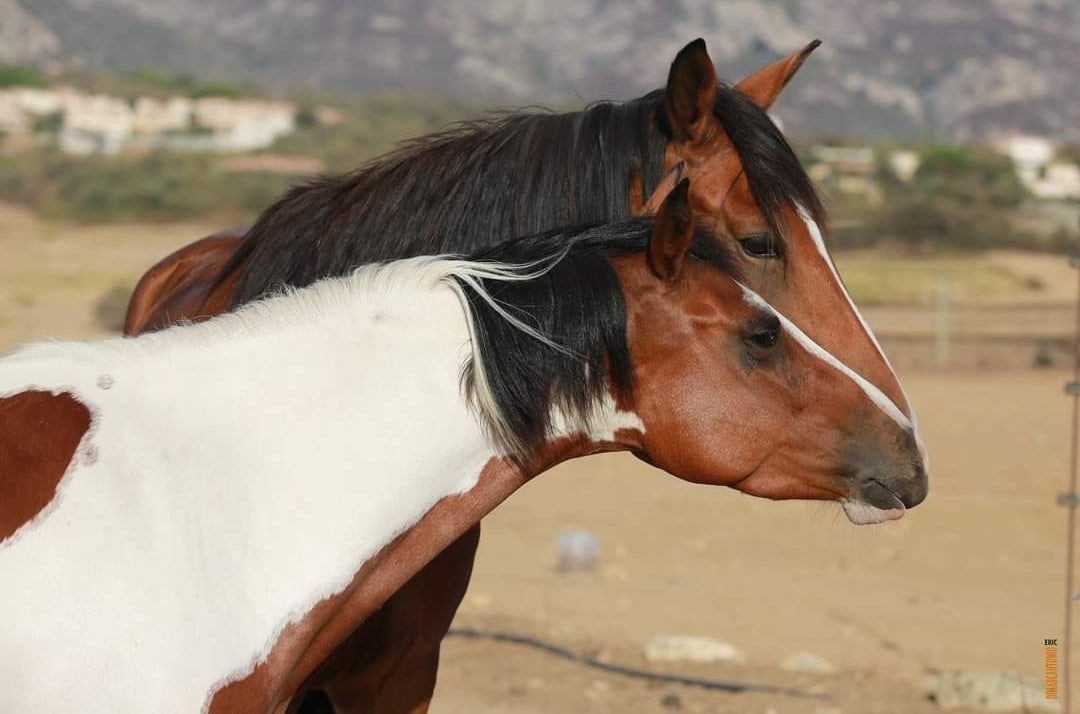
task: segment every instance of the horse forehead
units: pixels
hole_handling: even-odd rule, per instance
[[[28,390],[0,398],[0,544],[39,514],[55,497],[56,491],[92,421],[90,409],[69,392],[56,393],[38,390]]]
[[[695,144],[678,143],[673,141],[668,142],[665,149],[665,166],[668,170],[680,161],[684,161],[690,167],[706,168],[713,171],[724,170],[737,171],[741,169],[741,159],[733,143],[726,132],[722,127],[717,127],[713,135],[706,140]]]
[[[670,163],[672,167],[680,161],[684,162],[684,176],[691,180],[691,201],[696,211],[712,214],[719,214],[733,210],[748,209],[756,210],[756,203],[745,176],[739,155],[731,145],[701,148],[696,156],[685,157],[675,153]]]
[[[744,300],[742,287],[731,277],[713,266],[694,259],[686,260],[677,286],[665,287],[653,276],[645,260],[628,259],[624,256],[612,261],[621,275],[625,296],[630,307],[628,318],[639,327],[645,326],[644,336],[639,329],[634,334],[645,337],[646,341],[677,329],[676,323],[681,323],[690,332],[699,332],[705,329],[730,329],[744,320],[757,309]]]

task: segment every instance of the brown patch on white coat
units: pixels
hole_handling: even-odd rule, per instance
[[[52,502],[57,490],[91,424],[91,414],[88,408],[70,393],[28,390],[0,398],[0,545],[37,516]]]

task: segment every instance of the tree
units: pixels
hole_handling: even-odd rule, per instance
[[[1030,245],[1031,239],[1014,229],[1011,220],[1014,209],[1026,198],[1026,190],[1017,175],[1011,159],[982,148],[941,145],[927,148],[922,153],[919,167],[910,183],[885,179],[881,184],[887,198],[884,206],[869,217],[874,234],[915,250],[936,246],[958,249],[980,249],[998,245]]]
[[[33,133],[54,135],[59,133],[63,129],[65,116],[63,110],[42,115],[35,119],[32,128]]]
[[[1017,207],[1026,196],[1026,191],[1017,174],[1012,161],[1009,157],[984,149],[953,146],[935,146],[924,151],[913,181],[916,192],[926,197],[936,197],[969,206],[981,204],[1002,207]]]
[[[43,88],[49,86],[49,80],[44,74],[35,68],[21,65],[0,64],[0,87],[30,87]]]

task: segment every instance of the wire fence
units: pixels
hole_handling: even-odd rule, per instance
[[[1073,349],[1073,379],[1066,387],[1066,392],[1072,396],[1073,404],[1070,443],[1070,469],[1068,490],[1058,498],[1067,510],[1064,615],[1064,640],[1061,647],[1062,659],[1063,687],[1061,688],[1063,709],[1067,714],[1071,712],[1072,615],[1074,607],[1075,535],[1078,500],[1077,484],[1080,467],[1078,463],[1080,440],[1080,245],[1076,254],[1070,259],[1077,275],[1077,287],[1076,320]]]
[[[1073,360],[1074,346],[1073,327],[1075,307],[1072,301],[997,305],[956,301],[950,298],[948,282],[942,281],[939,292],[940,299],[934,305],[873,307],[864,310],[892,363],[901,370],[942,370],[1015,369],[1069,367]]]

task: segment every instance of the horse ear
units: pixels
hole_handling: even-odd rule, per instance
[[[689,250],[694,234],[693,214],[689,199],[689,179],[683,178],[675,187],[663,202],[655,217],[647,248],[647,254],[649,265],[655,275],[665,282],[673,282],[679,277],[685,257]]]
[[[738,82],[736,89],[748,97],[763,110],[768,109],[775,101],[781,92],[812,52],[821,44],[821,40],[815,39],[803,48],[787,57],[759,69]]]
[[[674,189],[682,177],[685,165],[684,161],[679,161],[661,180],[651,195],[646,198],[639,174],[631,180],[636,188],[638,198],[632,200],[632,216],[638,216],[655,215],[665,200]]]
[[[665,91],[665,107],[675,142],[698,143],[708,138],[712,130],[714,105],[718,90],[716,70],[707,52],[704,39],[698,38],[687,45],[677,54],[671,66]]]

